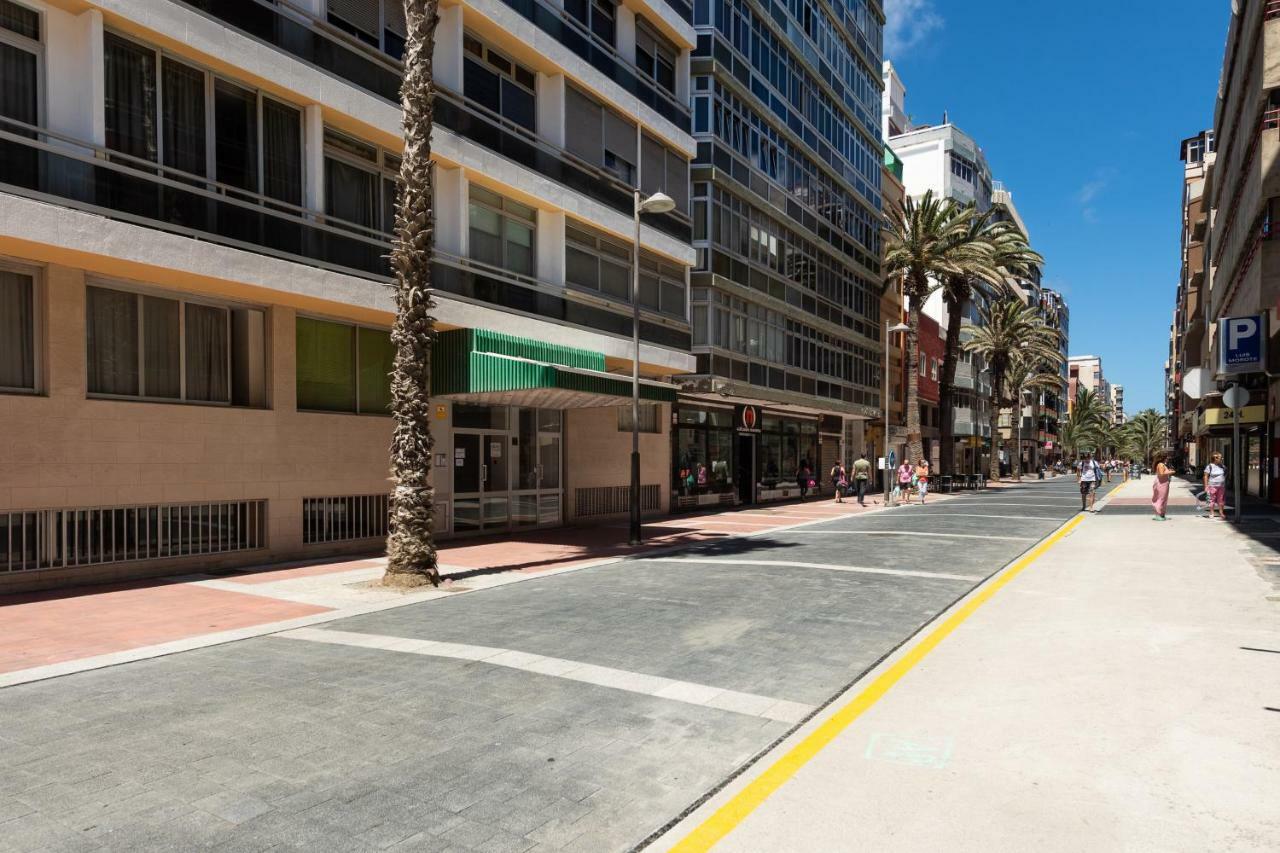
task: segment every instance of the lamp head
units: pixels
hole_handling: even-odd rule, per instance
[[[641,213],[664,213],[669,212],[675,209],[675,202],[671,197],[660,191],[657,191],[642,201],[639,208]]]
[[[888,333],[895,333],[906,332],[910,330],[910,325],[903,323],[898,323],[888,328]]]

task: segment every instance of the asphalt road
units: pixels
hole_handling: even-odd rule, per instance
[[[733,539],[332,622],[319,626],[0,690],[0,850],[344,850],[606,851],[633,849],[718,787],[973,587],[1057,528],[1079,509],[1075,482],[1062,479]]]

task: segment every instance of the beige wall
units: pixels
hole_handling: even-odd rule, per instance
[[[565,411],[565,522],[574,520],[575,489],[604,486],[629,486],[630,480],[631,432],[619,432],[616,407],[574,409]],[[659,484],[660,493],[659,511],[664,513],[669,509],[670,473],[670,431],[671,405],[662,403],[659,414],[659,432],[640,434],[641,485]]]
[[[0,394],[0,511],[250,499],[268,499],[268,549],[230,554],[0,575],[0,590],[55,584],[74,576],[78,582],[161,573],[186,564],[203,568],[327,554],[352,548],[339,545],[302,546],[302,497],[385,493],[388,489],[387,451],[392,421],[385,417],[297,412],[295,390],[294,308],[268,305],[269,410],[88,399],[85,357],[85,272],[52,264],[40,276],[44,293],[43,396]],[[366,550],[378,544],[365,539],[354,546]]]

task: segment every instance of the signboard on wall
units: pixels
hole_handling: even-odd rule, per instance
[[[1265,371],[1266,315],[1259,314],[1239,317],[1223,318],[1219,320],[1218,338],[1220,355],[1219,372],[1223,374],[1239,374]]]
[[[758,434],[761,430],[761,419],[759,407],[754,405],[740,405],[735,407],[734,421],[737,433]]]

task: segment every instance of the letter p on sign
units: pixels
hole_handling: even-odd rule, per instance
[[[1250,317],[1235,318],[1228,321],[1228,349],[1233,351],[1238,349],[1242,343],[1256,335],[1258,330],[1258,324],[1257,319]]]

